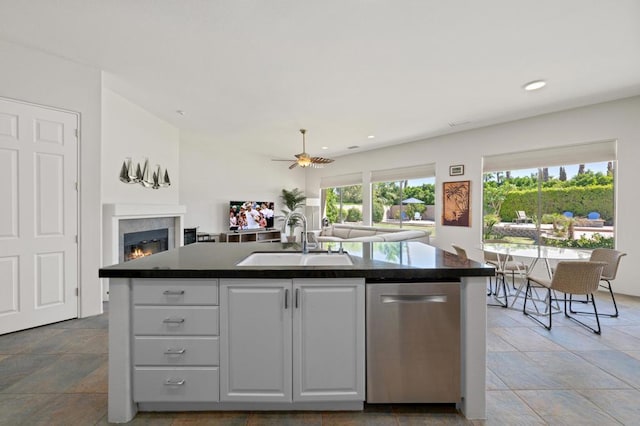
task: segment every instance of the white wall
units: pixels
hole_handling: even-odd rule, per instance
[[[362,171],[366,184],[369,178],[369,171],[422,164],[436,163],[436,200],[442,200],[441,183],[454,180],[472,180],[472,224],[471,228],[453,227],[444,227],[437,223],[434,244],[451,252],[451,244],[456,243],[470,250],[472,258],[481,259],[482,255],[478,248],[481,240],[482,226],[482,156],[604,140],[618,140],[618,168],[616,186],[617,195],[616,230],[616,247],[629,254],[622,261],[615,287],[617,292],[640,296],[640,272],[634,266],[640,259],[640,227],[637,223],[640,210],[640,200],[636,195],[639,178],[637,172],[637,162],[640,157],[640,96],[506,123],[387,148],[341,157],[329,167],[312,171],[308,176],[306,187],[309,194],[318,189],[320,176],[331,176]],[[465,167],[465,175],[453,178],[448,175],[448,166],[462,163]],[[437,204],[436,217],[440,217],[441,202]]]
[[[102,203],[169,204],[178,204],[179,194],[179,129],[160,119],[118,94],[104,87],[102,94]],[[133,162],[143,165],[145,157],[149,159],[149,164],[153,171],[158,163],[163,170],[168,170],[171,181],[171,187],[156,189],[146,188],[138,184],[124,184],[119,179],[119,172],[126,157],[132,158]]]
[[[297,188],[304,190],[307,170],[297,168],[293,170],[288,170],[289,162],[273,162],[270,158],[252,155],[250,151],[212,138],[194,134],[182,133],[180,145],[180,178],[183,183],[180,188],[180,204],[186,205],[185,227],[199,227],[199,231],[217,233],[228,230],[229,200],[275,201],[275,215],[280,215],[282,206],[280,199],[281,190]]]
[[[98,270],[101,264],[100,143],[101,74],[99,70],[0,40],[0,55],[2,62],[0,69],[0,96],[77,112],[81,113],[80,158],[80,271],[79,275],[80,291],[80,316],[87,316],[102,313],[100,280],[98,278]]]

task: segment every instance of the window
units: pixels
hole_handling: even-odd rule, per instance
[[[321,205],[322,217],[328,219],[330,223],[340,223],[349,222],[362,223],[362,213],[363,209],[362,200],[362,173],[354,173],[345,175],[322,177],[319,185],[322,189],[321,198]]]
[[[362,195],[362,184],[337,187],[327,188],[323,190],[324,209],[323,207],[324,217],[328,218],[330,223],[343,223],[347,222],[361,224],[363,218],[362,214],[363,210]]]
[[[376,171],[372,172],[371,203],[371,221],[375,226],[396,227],[402,228],[411,227],[429,227],[433,234],[435,227],[435,165],[426,165],[399,169]]]
[[[604,247],[614,248],[614,217],[615,205],[614,192],[615,160],[575,164],[571,163],[554,166],[489,172],[484,174],[484,239],[504,239],[513,242],[569,247],[587,248]]]

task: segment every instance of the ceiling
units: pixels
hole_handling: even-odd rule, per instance
[[[106,86],[184,131],[205,134],[210,144],[230,144],[266,157],[288,158],[302,150],[299,128],[307,128],[307,151],[312,155],[334,157],[554,111],[640,94],[640,0],[541,0],[533,2],[506,0],[465,1],[407,0],[106,0],[0,0],[0,39],[36,49],[104,70]],[[534,92],[524,92],[523,83],[544,78],[548,86]]]

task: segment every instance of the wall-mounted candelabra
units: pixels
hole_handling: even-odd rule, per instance
[[[150,173],[149,160],[145,159],[142,169],[139,162],[137,164],[134,171],[134,166],[131,158],[127,158],[123,163],[120,173],[120,180],[125,183],[130,184],[134,184],[138,183],[147,188],[157,189],[167,187],[171,185],[171,184],[167,169],[162,173],[160,165],[156,165],[156,170]]]

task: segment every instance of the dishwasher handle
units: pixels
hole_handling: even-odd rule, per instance
[[[397,303],[447,303],[447,295],[380,295],[380,301],[382,304]]]

